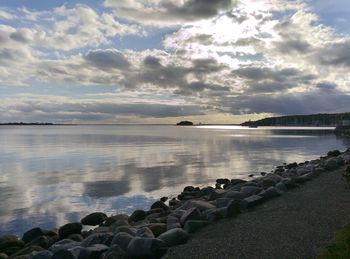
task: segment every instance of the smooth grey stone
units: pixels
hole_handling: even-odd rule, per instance
[[[268,188],[269,189],[264,190],[257,195],[260,196],[265,200],[276,197],[280,196],[283,193],[276,188],[272,186]]]
[[[78,242],[68,239],[63,239],[53,244],[49,249],[51,252],[55,253],[60,250],[65,250],[78,246],[80,246],[80,242]]]
[[[99,225],[105,221],[108,218],[106,214],[101,212],[95,212],[85,216],[82,220],[81,218],[81,222],[83,225],[87,225],[94,226]]]
[[[45,234],[42,229],[37,227],[38,228],[34,228],[28,231],[23,234],[22,241],[25,241],[23,242],[28,243],[33,240],[37,238],[38,237],[45,235]]]
[[[245,193],[250,196],[258,193],[262,191],[263,189],[259,187],[253,186],[244,186],[241,188],[241,192]]]
[[[184,244],[188,241],[189,237],[189,235],[187,232],[180,228],[175,228],[170,230],[169,230],[159,236],[158,239],[162,240],[163,241],[169,246],[173,246],[177,245]]]
[[[99,259],[101,255],[105,252],[109,250],[109,247],[105,245],[101,244],[95,244],[82,250],[80,252],[78,259]]]
[[[136,233],[136,234],[138,237],[149,238],[154,238],[154,235],[152,231],[147,227],[142,227],[138,229]]]
[[[226,198],[234,199],[239,200],[243,199],[249,196],[248,194],[243,192],[237,191],[231,191],[227,192],[224,196]]]
[[[125,251],[126,251],[128,246],[130,242],[134,237],[127,233],[123,232],[116,234],[111,242],[111,246],[117,245]]]
[[[124,232],[129,234],[133,236],[136,236],[137,230],[136,228],[127,226],[123,226],[116,228],[114,231],[115,235],[117,233]]]
[[[216,200],[216,204],[218,208],[226,207],[232,200],[231,198],[220,198]]]
[[[60,238],[63,239],[67,237],[72,234],[80,234],[82,229],[82,224],[78,222],[74,223],[70,223],[63,225],[65,226],[60,227],[58,231],[59,233]]]
[[[222,216],[219,210],[215,209],[209,209],[205,211],[205,218],[210,222],[214,222],[219,220],[222,219]]]
[[[275,186],[276,184],[277,183],[273,180],[268,178],[264,179],[263,179],[261,183],[261,187],[262,185],[263,189],[266,189],[272,186]]]
[[[191,220],[199,220],[201,219],[201,215],[200,211],[196,208],[192,208],[188,210],[181,216],[180,222],[183,226],[186,222],[186,221]]]
[[[112,233],[97,233],[91,235],[86,238],[81,242],[81,246],[85,247],[89,247],[95,244],[103,244],[109,246],[114,236]]]
[[[208,209],[215,209],[216,207],[212,204],[206,201],[200,200],[191,200],[186,202],[184,202],[186,203],[179,208],[181,209],[188,210],[192,208],[196,208],[200,210],[201,211]]]
[[[164,202],[160,201],[157,201],[151,205],[151,209],[154,209],[159,208],[164,210],[168,210],[169,208]]]
[[[131,215],[129,218],[130,223],[131,222],[134,222],[142,220],[146,218],[147,214],[144,210],[135,210]]]
[[[67,250],[60,250],[56,252],[55,252],[52,257],[51,259],[76,259],[76,258],[72,252]]]
[[[245,209],[250,208],[262,202],[263,200],[264,199],[260,196],[256,195],[252,195],[252,196],[246,198],[241,201],[240,202],[240,206]]]

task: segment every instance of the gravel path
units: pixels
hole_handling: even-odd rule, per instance
[[[246,213],[242,213],[234,219],[224,220],[211,225],[194,234],[187,244],[170,249],[165,258],[235,258],[274,258],[278,259],[297,258],[315,258],[319,248],[324,247],[341,228],[350,221],[350,190],[346,188],[345,182],[341,176],[341,170],[325,173],[309,182],[305,183],[299,188],[289,191],[280,197],[265,203]]]

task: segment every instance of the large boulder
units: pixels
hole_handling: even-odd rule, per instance
[[[79,259],[99,259],[101,255],[105,252],[109,250],[109,247],[105,245],[101,244],[95,244],[91,246],[81,250],[79,254]]]
[[[52,257],[51,259],[76,259],[76,258],[72,251],[66,250],[60,250],[56,252],[55,252]]]
[[[102,224],[108,217],[107,216],[107,215],[101,212],[95,212],[88,215],[82,219],[81,218],[81,223],[84,225],[89,225],[94,226]]]
[[[236,201],[235,202],[234,200],[230,202],[227,207],[226,212],[226,217],[233,217],[240,213],[240,203]]]
[[[168,210],[169,208],[164,202],[160,201],[157,201],[151,205],[151,209],[155,209],[159,208],[164,210]]]
[[[34,239],[25,245],[28,246],[39,246],[45,249],[48,249],[54,242],[55,241],[51,238],[47,236],[38,236],[38,237]]]
[[[24,233],[22,239],[25,243],[29,243],[31,241],[37,238],[38,237],[45,235],[44,231],[41,228],[37,227],[38,228],[34,228]]]
[[[132,222],[136,222],[142,220],[144,220],[146,218],[147,214],[144,210],[135,210],[131,215],[129,218],[129,221]]]
[[[116,234],[113,239],[111,243],[111,246],[117,245],[122,249],[125,251],[126,251],[128,246],[130,242],[134,237],[127,233],[123,232]]]
[[[240,204],[241,208],[246,209],[250,208],[256,205],[257,205],[263,201],[263,198],[261,196],[257,195],[253,195],[251,196],[246,198],[241,201],[240,200]]]
[[[10,255],[20,250],[24,247],[25,243],[21,240],[18,240],[17,236],[11,235],[7,235],[0,238],[0,253],[4,253],[8,255]]]
[[[144,238],[155,238],[155,237],[152,231],[147,227],[142,227],[138,229],[136,233],[137,236]]]
[[[49,249],[51,252],[56,253],[58,251],[62,250],[66,250],[70,249],[74,247],[80,246],[80,242],[78,242],[68,239],[63,239],[53,244]]]
[[[263,189],[259,187],[255,186],[244,186],[241,188],[241,192],[245,193],[249,196],[256,194],[262,191]]]
[[[159,257],[163,256],[166,252],[167,251],[167,247],[164,241],[158,239],[146,238],[134,237],[131,241],[128,246],[127,250],[127,254],[132,257]]]
[[[94,245],[97,244],[103,244],[109,246],[114,236],[112,233],[98,233],[90,235],[81,242],[81,246],[85,247],[89,247]]]
[[[163,223],[151,223],[153,224],[148,224],[147,226],[152,232],[155,237],[157,237],[165,232],[166,232],[167,228],[167,225]]]
[[[221,184],[219,185],[230,184],[231,182],[229,179],[225,178],[218,178],[216,181],[216,183]]]
[[[72,234],[80,234],[82,229],[82,224],[78,222],[74,223],[70,223],[66,224],[63,226],[59,228],[59,236],[61,239],[65,239],[67,237]]]
[[[249,194],[243,192],[237,191],[231,191],[227,192],[224,196],[226,198],[237,200],[241,200],[249,196]]]
[[[196,208],[200,210],[201,211],[209,209],[215,209],[216,207],[212,204],[206,201],[200,200],[192,200],[185,202],[185,204],[180,207],[180,209],[187,210],[192,208]]]
[[[201,215],[200,211],[196,208],[192,208],[188,210],[181,216],[180,223],[183,225],[185,225],[186,221],[191,220],[199,220],[201,219]]]
[[[262,183],[260,183],[264,190],[265,189],[266,189],[272,186],[275,186],[276,184],[276,183],[273,179],[267,178],[264,179],[260,182]]]
[[[176,228],[169,230],[161,235],[157,238],[163,241],[169,246],[173,246],[177,245],[184,244],[188,241],[189,237],[189,235],[187,232],[180,228]]]

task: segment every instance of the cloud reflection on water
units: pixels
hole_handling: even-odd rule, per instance
[[[219,177],[245,177],[252,172],[269,171],[275,166],[285,162],[302,161],[306,159],[315,158],[331,149],[344,149],[347,143],[331,134],[324,134],[320,132],[294,132],[232,128],[226,129],[160,126],[82,126],[68,127],[26,127],[0,128],[0,191],[2,198],[0,202],[0,234],[11,232],[20,233],[33,226],[53,227],[75,220],[92,211],[104,211],[111,214],[119,211],[130,212],[135,208],[147,208],[155,199],[165,195],[176,194],[186,185],[204,185],[211,184]]]

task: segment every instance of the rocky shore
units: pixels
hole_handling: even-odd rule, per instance
[[[87,259],[94,258],[108,259],[121,258],[160,258],[166,253],[168,248],[174,246],[186,243],[194,232],[207,225],[224,218],[231,218],[273,198],[281,196],[290,189],[295,188],[325,172],[339,168],[350,162],[350,150],[342,152],[336,150],[328,152],[327,156],[314,160],[297,163],[286,164],[279,166],[271,173],[260,172],[258,176],[252,176],[250,181],[238,179],[217,179],[214,187],[201,188],[192,186],[185,187],[182,193],[175,198],[168,201],[165,196],[154,203],[148,211],[136,210],[129,216],[123,214],[108,216],[100,212],[96,212],[86,216],[79,222],[70,223],[53,230],[46,230],[39,228],[32,229],[24,233],[21,239],[13,235],[0,236],[0,259],[5,258],[27,259],[70,258]],[[87,229],[94,225],[93,229]]]

